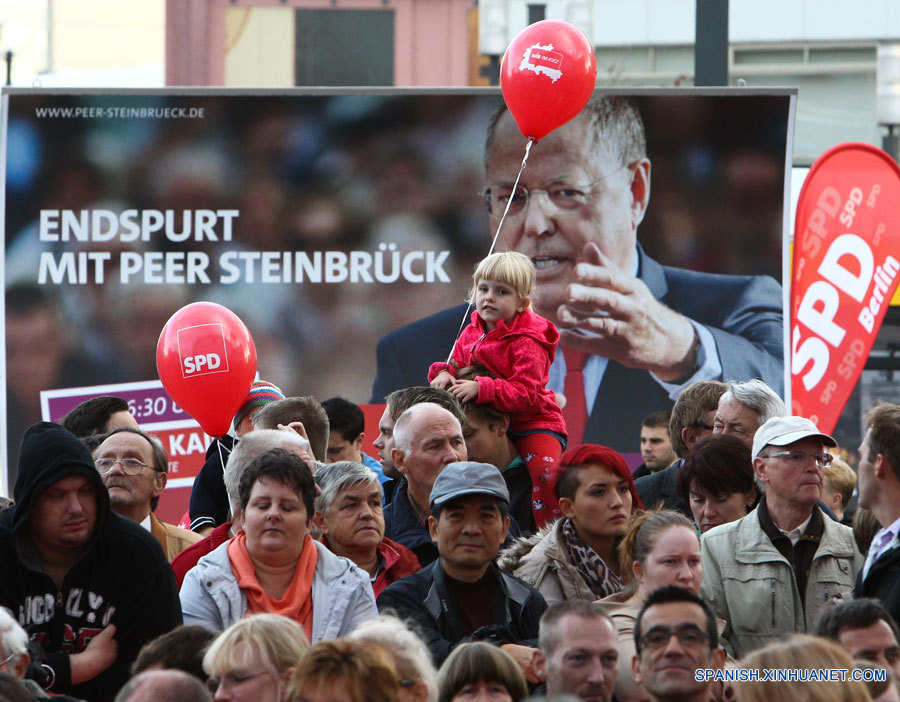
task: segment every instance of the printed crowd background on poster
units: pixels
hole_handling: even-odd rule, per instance
[[[276,93],[195,89],[100,92],[3,89],[3,110],[6,391],[6,485],[14,482],[19,441],[24,428],[41,418],[40,391],[155,380],[155,349],[160,330],[173,312],[188,302],[207,299],[230,308],[248,325],[257,346],[259,377],[277,384],[289,395],[342,396],[360,404],[382,400],[389,383],[385,367],[375,391],[377,341],[388,332],[464,302],[474,264],[486,254],[493,234],[484,203],[484,146],[489,121],[501,98],[496,90],[289,91]],[[633,99],[645,127],[652,186],[649,204],[636,239],[649,258],[677,269],[781,279],[795,90],[614,90]],[[643,406],[627,380],[619,388],[596,397],[595,408],[613,409],[628,426],[611,439],[588,430],[585,440],[608,443],[635,458]],[[784,383],[782,354],[768,352],[773,386]],[[705,306],[724,306],[715,295],[697,294]],[[432,340],[446,358],[452,338]],[[672,405],[669,395],[657,388],[662,408]],[[777,310],[769,328],[781,327]],[[367,425],[370,441],[378,425]]]

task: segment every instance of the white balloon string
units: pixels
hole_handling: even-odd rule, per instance
[[[487,255],[490,256],[494,251],[501,230],[513,201],[522,174],[526,166],[532,145],[538,141],[532,137],[529,137],[526,143],[525,152],[512,189],[512,195],[508,199]],[[453,350],[466,323],[473,303],[469,300],[448,356],[446,362],[449,366],[452,357]]]
[[[223,455],[222,449],[221,438],[224,438],[224,434],[223,437],[219,437],[215,438],[216,443],[219,457],[221,464],[224,470],[227,460]]]

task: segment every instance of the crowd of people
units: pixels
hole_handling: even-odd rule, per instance
[[[513,120],[501,109],[492,120],[488,140],[488,203],[493,219],[505,208],[513,213],[504,246],[476,266],[470,297],[474,309],[449,358],[431,348],[455,309],[384,338],[378,349],[380,386],[391,383],[374,443],[379,459],[363,454],[365,424],[361,408],[340,397],[288,396],[270,382],[256,381],[232,421],[232,435],[212,440],[191,494],[189,530],[164,523],[153,513],[168,480],[166,452],[115,397],[88,399],[59,421],[34,423],[22,436],[12,501],[0,521],[0,694],[16,699],[75,698],[92,702],[208,699],[271,702],[419,702],[540,698],[635,702],[783,699],[897,700],[900,533],[900,407],[882,403],[867,413],[856,473],[832,469],[837,441],[808,418],[789,415],[781,396],[781,347],[780,289],[771,279],[712,276],[660,266],[646,256],[634,237],[649,200],[650,164],[629,101],[606,97],[536,146],[537,162],[518,189],[513,187]],[[643,463],[634,473],[616,447],[584,438],[606,434],[640,449]],[[635,402],[619,406],[603,398],[613,385]],[[403,373],[416,371],[418,383],[396,384]],[[592,135],[615,133],[612,147]]]
[[[377,469],[362,451],[363,410],[345,400],[287,396],[263,380],[254,385],[234,420],[235,436],[225,451],[211,445],[191,510],[194,532],[167,524],[153,514],[166,482],[168,460],[158,439],[142,431],[119,397],[88,399],[58,423],[42,422],[25,431],[12,505],[0,513],[0,684],[6,699],[161,700],[522,700],[528,698],[634,701],[797,699],[900,700],[895,681],[900,672],[899,598],[894,574],[900,521],[900,407],[882,403],[870,411],[849,495],[843,473],[830,474],[836,442],[809,419],[788,415],[778,395],[761,381],[700,381],[684,390],[667,416],[663,440],[642,452],[647,475],[636,479],[620,453],[588,443],[569,447],[552,466],[550,488],[561,516],[540,528],[526,495],[539,500],[528,470],[507,433],[509,414],[429,385],[407,388],[388,397],[379,426]],[[848,670],[846,681],[757,680],[738,672]],[[880,526],[862,552],[853,529],[868,511]],[[225,504],[207,509],[215,494],[225,494]],[[671,450],[672,464],[650,460]],[[657,412],[644,427],[661,427]]]

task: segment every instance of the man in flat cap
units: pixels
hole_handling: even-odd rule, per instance
[[[379,610],[394,609],[401,617],[413,619],[419,627],[437,665],[442,663],[454,645],[463,640],[482,640],[502,646],[530,673],[531,647],[537,643],[539,620],[547,605],[539,592],[523,581],[499,570],[493,561],[506,536],[510,521],[508,515],[509,493],[500,471],[493,465],[470,461],[449,463],[437,476],[430,494],[429,530],[440,554],[437,560],[417,573],[398,580],[382,592],[377,601]]]

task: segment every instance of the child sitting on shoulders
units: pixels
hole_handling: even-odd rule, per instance
[[[469,300],[475,307],[469,324],[465,327],[456,343],[449,363],[437,362],[430,366],[428,378],[433,387],[447,389],[461,402],[473,401],[491,406],[510,415],[510,436],[526,464],[533,483],[532,509],[538,529],[559,515],[557,501],[552,489],[551,476],[566,443],[566,424],[553,392],[546,388],[549,370],[558,346],[559,332],[552,323],[534,312],[529,305],[535,282],[535,267],[530,258],[517,252],[493,253],[477,265],[473,277],[474,284]],[[478,364],[496,377],[479,377],[475,380],[460,380],[455,377],[456,370]]]

